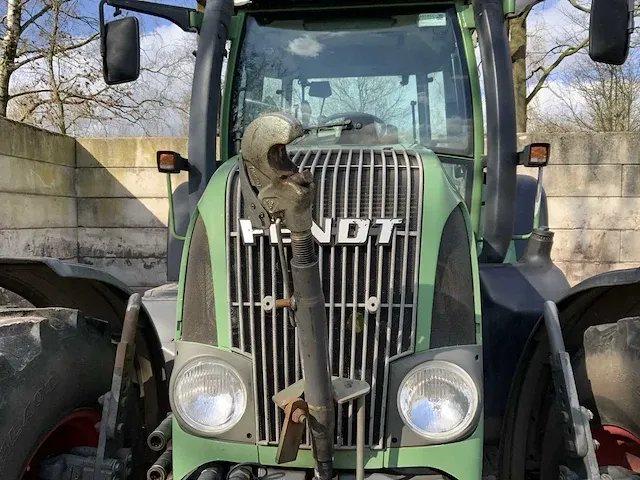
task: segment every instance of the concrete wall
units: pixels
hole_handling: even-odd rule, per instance
[[[94,265],[111,273],[130,285],[136,287],[156,286],[166,282],[167,267],[166,263],[167,219],[168,205],[165,176],[156,170],[156,151],[161,149],[177,151],[186,157],[187,151],[186,138],[159,138],[78,139],[76,146],[76,179],[78,214],[78,258],[80,262]],[[186,179],[186,174],[172,176],[173,188]]]
[[[526,135],[519,138],[521,144],[537,141],[545,141],[551,143],[552,152],[550,162],[544,173],[544,184],[548,199],[550,228],[555,232],[553,258],[572,284],[595,274],[614,269],[636,267],[640,265],[640,135],[631,133],[601,134],[572,133],[553,135]],[[521,169],[520,173],[534,173],[530,170]]]
[[[75,157],[75,139],[46,132],[21,124],[0,119],[0,204],[2,208],[0,218],[0,256],[28,257],[35,256],[51,256],[74,261],[77,257],[77,214],[74,179]]]
[[[160,149],[175,150],[186,155],[186,138],[137,138],[75,139],[45,132],[31,127],[0,119],[0,256],[49,256],[95,265],[113,274],[133,287],[144,288],[166,282],[166,244],[167,204],[165,178],[155,170],[155,152]],[[549,201],[550,227],[556,232],[553,256],[573,284],[591,275],[612,269],[640,266],[640,134],[564,134],[538,136],[526,135],[519,138],[521,144],[536,141],[549,141],[552,145],[551,164],[545,170],[545,186]],[[186,176],[172,176],[174,190]],[[521,169],[521,173],[535,174],[532,170]]]

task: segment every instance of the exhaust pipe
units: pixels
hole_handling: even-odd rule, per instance
[[[290,262],[294,293],[291,302],[294,309],[305,381],[304,393],[309,412],[307,424],[310,431],[315,462],[315,477],[319,480],[331,480],[334,442],[334,404],[327,343],[328,331],[324,297],[315,247],[311,233],[312,219],[312,207],[315,191],[312,174],[308,171],[299,171],[286,152],[286,145],[303,134],[303,127],[293,116],[278,112],[260,116],[247,127],[242,139],[240,166],[242,191],[246,201],[254,209],[260,205],[272,221],[280,220],[291,232],[292,258]]]
[[[480,263],[502,263],[506,255],[513,234],[515,211],[517,152],[516,135],[515,106],[511,59],[508,43],[501,0],[473,0],[473,7],[483,69],[486,103],[487,131],[487,162],[486,203],[484,212],[483,242]]]

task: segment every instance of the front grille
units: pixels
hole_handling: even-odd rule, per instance
[[[390,360],[413,352],[415,339],[422,187],[422,164],[416,153],[402,149],[306,149],[289,152],[299,169],[308,169],[314,174],[316,189],[313,221],[324,228],[324,219],[354,218],[373,219],[402,219],[402,224],[397,225],[388,245],[379,245],[375,236],[369,236],[366,243],[358,246],[321,245],[318,253],[326,303],[332,375],[366,380],[373,387],[366,401],[366,444],[371,448],[383,448],[385,414]],[[254,245],[245,245],[241,240],[239,221],[248,217],[240,187],[238,171],[236,166],[229,175],[226,196],[230,339],[233,350],[252,357],[256,397],[257,439],[260,444],[277,445],[284,415],[270,399],[274,394],[302,377],[296,330],[290,323],[287,310],[266,311],[261,307],[264,296],[283,298],[282,274],[276,247],[266,235],[256,237]],[[336,448],[355,448],[355,408],[353,402],[336,407]],[[380,305],[370,312],[367,306],[372,298]],[[304,447],[309,448],[308,433]]]

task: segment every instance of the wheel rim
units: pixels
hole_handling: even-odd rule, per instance
[[[609,466],[619,466],[631,470],[636,473],[640,472],[640,439],[623,428],[611,425],[605,425],[601,426],[595,426],[592,430],[593,438],[600,444],[596,452],[596,456],[600,465]]]
[[[62,454],[68,452],[74,447],[84,446],[91,447],[97,447],[99,434],[95,427],[100,420],[101,416],[96,410],[89,408],[75,410],[58,422],[41,440],[36,450],[30,459],[23,473],[22,480],[38,480],[41,463],[49,456]]]

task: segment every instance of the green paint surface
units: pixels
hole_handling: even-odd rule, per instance
[[[257,448],[255,444],[232,442],[209,439],[194,436],[182,430],[174,418],[173,425],[172,441],[173,447],[173,469],[174,479],[180,480],[192,470],[208,462],[221,461],[237,463],[244,462],[258,462]]]
[[[179,280],[177,292],[176,313],[176,330],[175,339],[177,340],[181,339],[182,323],[182,308],[184,297],[185,278],[187,265],[188,253],[197,214],[193,214],[190,220],[183,246],[179,275]]]
[[[430,467],[447,473],[460,480],[476,480],[481,478],[482,464],[482,419],[475,433],[468,439],[456,443],[418,447],[392,448],[365,452],[365,469],[417,467]],[[190,471],[205,463],[215,461],[223,461],[235,463],[246,462],[258,462],[264,465],[275,466],[276,447],[215,440],[197,437],[183,431],[174,419],[173,429],[173,450],[174,478],[180,479]],[[355,450],[335,451],[334,465],[335,469],[351,470],[355,468],[356,454]],[[280,465],[286,468],[313,468],[313,459],[311,450],[301,448],[295,461]]]
[[[244,11],[239,11],[232,19],[229,31],[230,48],[225,79],[225,84],[223,90],[222,106],[219,129],[220,133],[219,142],[220,161],[225,163],[229,158],[229,152],[230,146],[229,142],[231,123],[231,112],[232,94],[235,68],[239,53],[240,47],[246,15]]]
[[[230,171],[236,164],[236,160],[223,163],[216,171],[212,177],[198,205],[199,212],[207,232],[212,268],[215,305],[215,317],[217,321],[217,346],[228,350],[230,346],[228,295],[226,229],[226,199],[227,181]]]
[[[447,444],[418,447],[391,448],[386,450],[384,468],[413,467],[428,467],[443,471],[459,480],[478,480],[482,477],[483,437],[483,422],[481,417],[478,427],[472,436],[463,441]]]
[[[418,305],[416,330],[415,351],[419,352],[428,350],[430,343],[431,319],[437,261],[441,236],[446,220],[453,209],[463,201],[456,188],[452,185],[442,167],[440,162],[434,153],[424,148],[416,149],[422,159],[423,165],[423,183],[422,227],[418,281]]]

